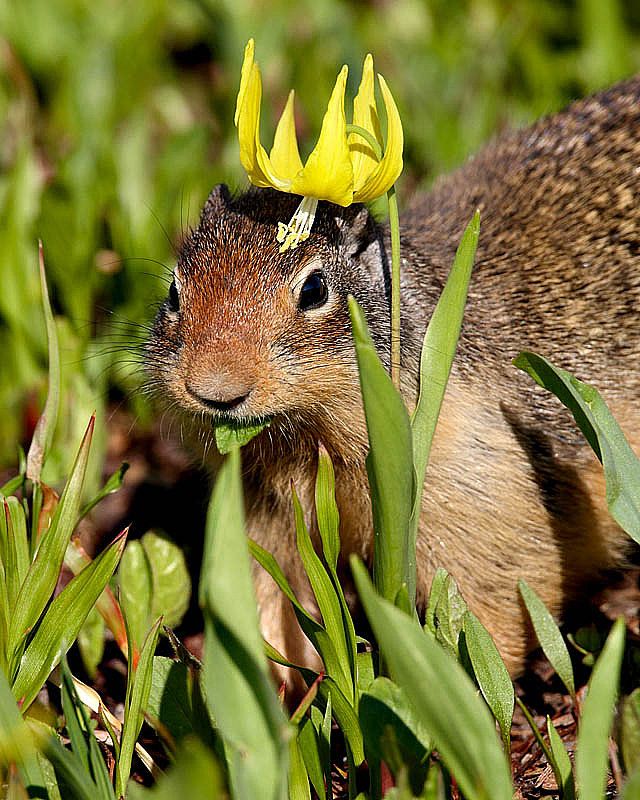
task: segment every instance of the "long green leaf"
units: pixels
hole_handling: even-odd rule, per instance
[[[133,679],[127,691],[127,698],[118,759],[116,769],[116,792],[117,796],[124,795],[131,769],[131,765],[136,742],[141,729],[151,688],[152,678],[153,661],[162,618],[159,618],[148,632],[140,652],[140,658],[133,674]]]
[[[55,321],[52,313],[47,286],[42,243],[39,242],[39,267],[42,301],[46,327],[48,344],[48,392],[44,410],[38,421],[27,456],[26,477],[35,482],[39,482],[43,464],[52,443],[58,414],[60,391],[60,360],[58,339]]]
[[[584,703],[579,727],[576,754],[576,782],[580,800],[600,800],[604,795],[607,780],[608,746],[620,676],[620,670],[624,648],[625,636],[624,619],[618,619],[613,626],[602,651],[593,669]]]
[[[404,401],[395,388],[377,353],[369,332],[364,314],[357,302],[351,296],[349,304],[370,448],[367,458],[367,469],[371,494],[375,542],[374,549],[374,579],[380,594],[395,603],[402,587],[406,586],[410,601],[415,600],[415,545],[411,540],[410,524],[414,495],[414,476],[411,427]]]
[[[37,751],[30,731],[22,718],[4,672],[0,669],[0,764],[17,763],[24,783],[32,792],[33,797],[47,797],[45,785],[45,778],[37,756]]]
[[[471,611],[467,611],[464,618],[464,631],[466,648],[470,658],[475,676],[482,693],[499,725],[506,753],[510,753],[510,736],[515,700],[514,688],[505,665],[488,631]]]
[[[358,592],[377,640],[384,651],[393,678],[403,689],[425,728],[433,738],[436,747],[468,800],[511,800],[513,792],[508,765],[497,738],[493,720],[484,702],[478,697],[474,686],[462,667],[438,645],[431,635],[424,632],[415,619],[396,608],[375,593],[364,565],[353,556],[351,564]]]
[[[515,359],[514,364],[529,374],[536,382],[556,395],[570,411],[603,466],[606,483],[606,497],[609,510],[613,518],[635,541],[640,542],[640,462],[630,446],[618,424],[595,388],[578,380],[568,372],[554,365],[545,358],[530,352],[523,352]]]
[[[20,590],[11,624],[9,643],[10,650],[15,650],[25,635],[29,632],[40,616],[55,589],[66,550],[77,521],[84,479],[95,421],[92,416],[77,455],[69,478],[48,530],[42,537],[38,549]]]
[[[204,563],[200,586],[200,596],[205,619],[205,646],[204,683],[207,701],[225,743],[232,792],[238,800],[260,797],[266,800],[280,800],[286,796],[286,778],[288,771],[288,741],[291,729],[283,714],[269,676],[259,629],[245,533],[239,451],[233,450],[221,468],[214,489],[208,513]]]
[[[547,730],[549,738],[551,752],[553,756],[551,763],[561,795],[562,800],[574,800],[575,796],[575,789],[571,762],[569,756],[562,740],[551,720],[547,715]]]
[[[70,582],[52,602],[42,619],[22,658],[19,671],[13,686],[14,696],[18,699],[24,698],[23,709],[27,708],[34,699],[50,673],[59,662],[61,656],[72,646],[85,619],[114,572],[125,544],[125,534],[123,533]]]
[[[480,232],[480,214],[477,210],[465,231],[458,247],[453,264],[443,291],[434,310],[423,341],[420,369],[420,390],[418,402],[411,419],[413,438],[413,458],[417,488],[412,516],[412,522],[415,536],[420,515],[422,491],[432,443],[460,333],[471,275]]]
[[[347,697],[353,697],[353,689],[351,657],[343,625],[342,610],[338,596],[328,573],[315,551],[304,520],[304,514],[295,490],[292,488],[298,551],[323,620],[326,631],[334,647],[337,659],[336,672],[330,673]]]
[[[87,503],[83,507],[80,513],[80,519],[84,518],[91,510],[107,496],[119,490],[123,483],[125,475],[129,468],[129,463],[123,462],[117,470],[110,476],[97,494]]]
[[[573,698],[575,698],[575,685],[572,665],[569,653],[561,633],[554,619],[542,601],[531,587],[522,579],[518,583],[519,590],[526,607],[540,645],[558,675]]]
[[[342,670],[336,649],[330,636],[326,630],[298,601],[284,573],[273,556],[253,541],[249,539],[249,548],[252,555],[255,559],[271,576],[282,591],[292,604],[294,612],[302,630],[321,656],[327,674],[332,675],[339,674]]]
[[[323,551],[330,576],[340,603],[353,684],[354,697],[357,693],[357,650],[355,629],[350,610],[346,601],[337,570],[337,564],[340,548],[339,523],[339,513],[335,497],[335,476],[330,456],[324,447],[319,447],[317,476],[315,487],[316,511],[319,531],[323,547]]]

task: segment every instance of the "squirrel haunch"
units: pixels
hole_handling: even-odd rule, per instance
[[[640,78],[635,78],[538,122],[533,127],[502,136],[412,204],[401,218],[403,391],[409,403],[415,402],[420,347],[426,326],[441,291],[463,229],[476,208],[481,210],[482,229],[461,339],[431,455],[418,540],[418,595],[423,604],[435,568],[443,565],[457,581],[469,605],[491,631],[512,673],[520,669],[531,641],[516,586],[522,576],[557,615],[567,600],[578,597],[603,568],[624,562],[625,537],[607,515],[601,469],[569,415],[560,404],[510,364],[521,349],[534,349],[600,389],[635,448],[640,446],[640,196]],[[381,358],[388,364],[389,319],[388,232],[359,207],[344,209],[321,202],[312,236],[295,250],[280,255],[275,237],[277,222],[290,218],[299,198],[255,189],[235,199],[218,186],[205,205],[199,225],[183,246],[170,296],[158,313],[147,350],[151,379],[171,401],[199,420],[202,438],[211,438],[213,416],[242,420],[269,417],[272,425],[245,448],[243,458],[249,535],[274,554],[304,603],[312,603],[295,546],[290,491],[292,480],[306,509],[312,510],[318,441],[324,443],[334,461],[344,557],[353,551],[371,559],[373,536],[365,466],[367,442],[347,305],[349,293],[362,305]],[[310,655],[285,598],[265,573],[255,568],[256,589],[265,637],[293,661],[309,661]]]

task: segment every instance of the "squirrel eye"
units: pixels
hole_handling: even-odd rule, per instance
[[[328,289],[325,278],[322,272],[317,271],[310,274],[306,279],[300,291],[298,303],[300,310],[305,311],[320,307],[326,303],[328,298]]]
[[[170,283],[169,294],[169,305],[170,309],[174,312],[178,312],[179,308],[179,295],[175,280],[175,279]]]

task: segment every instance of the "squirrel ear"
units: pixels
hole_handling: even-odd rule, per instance
[[[336,224],[343,238],[342,245],[347,255],[351,257],[359,255],[378,239],[375,223],[366,206],[358,204],[347,208],[340,214],[336,216]]]
[[[231,196],[228,187],[224,184],[218,184],[212,190],[205,204],[203,211],[203,215],[215,217],[221,215],[226,209],[231,200]]]

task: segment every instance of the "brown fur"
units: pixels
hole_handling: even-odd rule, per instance
[[[444,566],[456,579],[470,605],[493,634],[512,672],[521,668],[530,640],[515,584],[523,576],[556,614],[604,568],[622,562],[625,539],[607,515],[601,469],[566,410],[510,364],[521,349],[533,349],[599,387],[635,445],[639,445],[640,268],[640,79],[633,79],[519,132],[503,136],[413,204],[402,218],[403,288],[403,386],[408,402],[415,402],[420,342],[466,223],[477,206],[482,214],[481,238],[460,345],[438,428],[427,477],[418,542],[418,595],[423,604],[435,567]],[[371,559],[372,527],[364,465],[367,443],[346,304],[349,292],[364,306],[381,357],[388,363],[388,307],[387,232],[376,227],[363,211],[321,204],[313,235],[297,250],[280,255],[275,240],[275,224],[290,217],[297,199],[258,190],[233,200],[220,188],[213,193],[176,269],[181,287],[179,313],[163,306],[148,348],[151,375],[179,405],[202,416],[204,437],[215,414],[193,395],[225,401],[247,394],[247,400],[227,415],[241,420],[270,415],[272,426],[244,449],[249,534],[274,553],[305,602],[312,604],[294,544],[290,492],[292,479],[311,518],[317,443],[322,440],[335,462],[343,554],[357,552]],[[265,637],[295,661],[311,658],[287,604],[266,574],[256,570],[256,588]],[[324,270],[331,292],[326,306],[303,314],[295,305],[299,283],[314,267]]]

